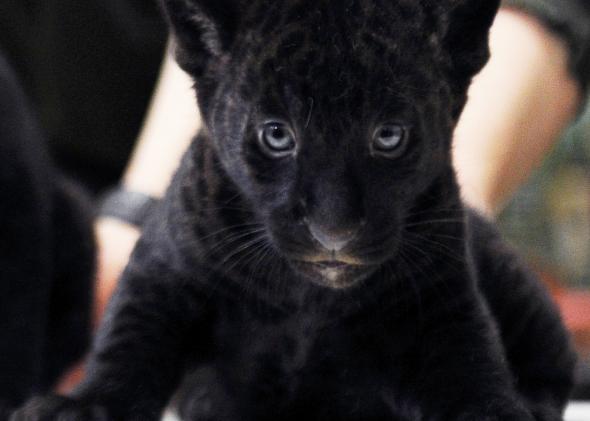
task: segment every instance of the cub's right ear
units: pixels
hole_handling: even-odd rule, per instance
[[[162,6],[171,28],[172,33],[176,43],[176,58],[182,68],[194,77],[199,78],[213,65],[228,53],[237,33],[242,0],[161,0]]]

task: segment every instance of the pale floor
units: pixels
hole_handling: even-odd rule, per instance
[[[565,421],[590,421],[590,403],[580,403],[576,402],[571,404],[566,413]],[[165,416],[163,421],[178,421],[178,419],[172,415],[169,414]]]
[[[572,404],[566,413],[565,421],[590,421],[590,403],[572,403]]]

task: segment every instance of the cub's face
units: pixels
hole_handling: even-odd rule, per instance
[[[436,182],[453,183],[450,156],[451,135],[468,86],[452,70],[452,58],[443,33],[437,32],[442,25],[420,1],[302,1],[253,2],[230,20],[235,33],[229,41],[218,38],[218,57],[203,64],[194,64],[190,51],[183,51],[185,66],[195,74],[201,107],[224,168],[252,205],[275,248],[293,268],[311,281],[334,288],[344,288],[366,278],[380,265],[396,256],[403,238],[405,220],[416,211],[416,200]],[[196,1],[193,13],[215,14],[215,10]],[[227,42],[227,51],[223,51],[222,42]]]

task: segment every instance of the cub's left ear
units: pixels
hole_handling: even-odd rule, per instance
[[[468,80],[483,68],[489,58],[489,32],[500,5],[500,0],[450,0],[444,3],[448,3],[449,11],[446,32],[442,40],[451,58],[452,71],[454,76]]]
[[[213,65],[229,51],[237,33],[243,0],[161,0],[162,7],[168,19],[176,45],[176,58],[182,68],[197,79],[205,74],[212,64]]]

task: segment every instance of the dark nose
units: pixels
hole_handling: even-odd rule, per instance
[[[308,227],[312,237],[326,249],[330,251],[338,252],[345,248],[354,238],[357,234],[358,228],[345,229],[337,231],[323,229],[317,225],[310,223]]]

